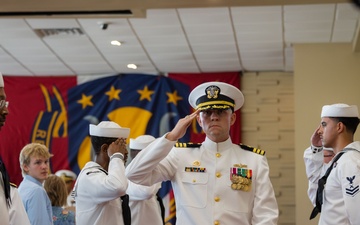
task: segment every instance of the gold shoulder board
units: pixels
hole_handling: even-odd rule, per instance
[[[246,145],[242,144],[239,144],[239,145],[242,149],[256,153],[261,155],[265,155],[266,152],[263,150],[256,148]]]
[[[10,182],[10,185],[13,187],[17,188],[17,185],[13,183]]]
[[[181,143],[177,142],[175,145],[175,147],[180,148],[193,148],[200,147],[201,145],[201,143],[190,143],[192,142],[186,143]]]

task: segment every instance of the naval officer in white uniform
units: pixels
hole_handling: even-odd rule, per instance
[[[173,187],[176,205],[177,225],[195,225],[203,224],[226,225],[276,225],[278,220],[278,207],[275,197],[273,187],[269,178],[269,166],[264,151],[244,145],[233,144],[229,132],[231,126],[235,123],[236,117],[235,111],[241,108],[244,102],[244,97],[239,89],[231,85],[220,82],[208,82],[198,86],[189,94],[189,103],[195,109],[194,113],[179,120],[173,130],[151,143],[147,148],[143,149],[133,161],[126,167],[126,175],[133,182],[145,185],[151,185],[161,181],[171,180]],[[177,141],[185,134],[187,129],[192,123],[195,118],[207,137],[202,144],[179,143],[174,147]]]
[[[2,224],[7,225],[9,225],[9,208],[11,204],[10,193],[10,186],[9,177],[6,171],[5,165],[2,160],[1,155],[0,156],[0,217],[2,221]],[[8,103],[6,100],[6,95],[4,87],[4,82],[2,74],[0,72],[0,127],[0,131],[2,126],[4,126],[6,119],[7,116],[9,112],[8,109]]]
[[[15,225],[19,224],[24,225],[31,225],[29,220],[23,204],[18,192],[17,186],[9,182],[9,176],[6,171],[5,165],[2,161],[0,155],[0,212],[1,224],[6,225]],[[9,112],[8,107],[9,103],[6,99],[6,95],[4,87],[4,80],[2,75],[0,72],[0,128],[5,125],[6,118]],[[5,133],[0,135],[6,135]]]

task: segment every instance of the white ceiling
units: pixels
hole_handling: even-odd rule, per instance
[[[146,11],[146,18],[25,18],[0,17],[0,72],[6,75],[77,75],[127,73],[147,73],[154,74],[176,72],[195,73],[204,72],[239,71],[293,71],[293,53],[292,44],[299,43],[352,43],[356,35],[360,17],[360,9],[349,3],[329,4],[254,6],[150,9]],[[38,29],[70,29],[79,28],[85,33],[82,35],[63,32],[41,38],[34,30]],[[110,46],[111,39],[123,42],[121,46]],[[102,21],[110,24],[106,30],[99,28]],[[126,68],[129,63],[137,64],[138,70]]]

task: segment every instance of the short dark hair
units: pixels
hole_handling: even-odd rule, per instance
[[[358,125],[360,121],[359,118],[355,117],[330,117],[337,121],[342,123],[346,126],[347,130],[349,130],[353,135],[356,131]]]
[[[117,138],[107,137],[91,136],[91,142],[94,149],[96,155],[98,155],[99,154],[101,150],[101,146],[104,144],[108,144],[109,145],[117,140]]]

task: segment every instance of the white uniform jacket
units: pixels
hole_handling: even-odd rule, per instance
[[[157,139],[139,153],[135,159],[130,163],[126,169],[126,173],[129,179],[136,183],[146,185],[150,185],[162,181],[171,180],[175,197],[177,224],[180,225],[211,224],[230,225],[234,224],[241,225],[276,225],[278,218],[278,207],[271,182],[269,178],[269,169],[266,157],[240,148],[240,146],[232,143],[230,138],[224,142],[220,143],[215,143],[207,138],[200,147],[192,148],[173,148],[175,142],[167,140],[164,136]],[[231,189],[230,170],[236,164],[241,164],[252,171],[252,183],[249,191],[235,190]]]
[[[17,188],[11,185],[10,187],[11,205],[9,209],[9,211],[10,225],[30,225],[30,222],[27,214],[25,209],[21,198],[18,192]]]
[[[360,185],[360,142],[353,142],[344,148],[345,153],[341,156],[335,164],[327,180],[324,190],[322,210],[320,216],[319,225],[360,225],[360,219],[359,207],[360,203],[360,193],[359,189]]]
[[[304,157],[303,155],[305,165],[306,173],[308,180],[308,189],[307,193],[309,198],[311,202],[315,207],[316,203],[316,195],[318,187],[318,181],[325,173],[330,164],[326,164],[324,163],[324,159],[323,152],[321,151],[313,153],[313,150],[309,146],[304,152]]]
[[[161,209],[156,195],[158,191],[161,187],[161,182],[158,183],[151,186],[147,186],[136,184],[130,181],[129,180],[129,185],[127,191],[128,196],[129,194],[129,206],[131,210],[131,225],[143,225],[147,224],[152,225],[163,225],[163,220],[161,216]]]
[[[3,177],[2,179],[2,174],[0,171],[0,212],[1,224],[8,225],[9,223],[9,209],[7,203],[7,201],[5,197],[4,186]]]
[[[128,181],[124,172],[125,171],[124,162],[118,158],[114,158],[109,161],[108,173],[98,164],[94,162],[88,162],[80,173],[74,187],[74,192],[76,203],[76,225],[122,225],[124,224],[123,220],[121,202],[120,197],[126,194],[126,190],[128,185]]]

